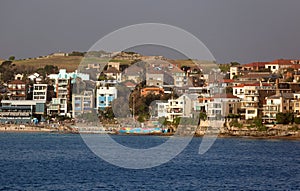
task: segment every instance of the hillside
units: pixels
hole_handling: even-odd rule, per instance
[[[59,68],[64,68],[68,70],[66,71],[73,71],[77,69],[83,57],[77,56],[72,56],[62,57],[58,56],[56,57],[42,58],[36,59],[18,60],[12,62],[18,66],[31,67],[38,68],[42,68],[47,65],[53,65],[58,67]]]
[[[82,65],[86,65],[89,63],[101,63],[109,61],[109,60],[100,58],[91,57],[71,56],[61,57],[63,56],[52,56],[54,57],[44,58],[34,59],[18,60],[14,60],[16,61],[12,62],[18,66],[30,67],[34,67],[35,69],[42,68],[47,65],[53,65],[58,67],[59,68],[63,68],[67,69],[68,72],[71,72],[77,69],[79,65],[84,66]],[[110,60],[111,61],[119,62],[122,64],[129,64],[132,62],[129,60]]]
[[[133,60],[109,60],[101,58],[93,57],[70,56],[68,56],[64,57],[60,56],[51,56],[53,57],[45,58],[33,59],[19,60],[15,60],[13,63],[20,67],[32,67],[35,69],[42,68],[47,65],[52,65],[56,66],[61,69],[61,68],[65,68],[69,72],[71,72],[75,70],[80,66],[87,66],[88,63],[104,63],[110,61],[116,62],[120,62],[122,66],[123,65],[127,65],[133,62],[131,61]],[[169,62],[178,66],[194,66],[194,65],[193,61],[189,60],[166,60]],[[211,65],[213,63],[206,61],[195,61],[203,68],[207,67],[207,65]]]

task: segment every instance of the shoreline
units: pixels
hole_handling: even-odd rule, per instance
[[[0,129],[0,133],[29,133],[27,134],[36,133],[45,133],[64,134],[100,134],[98,135],[105,134],[121,136],[151,136],[166,137],[170,137],[174,135],[174,133],[159,133],[141,134],[130,134],[110,133],[91,133],[83,132],[85,133],[66,131],[53,130],[47,129],[48,130],[43,129],[39,130],[28,130],[30,129],[23,130],[25,129],[19,130],[6,130]],[[250,139],[269,140],[293,140],[300,141],[300,136],[243,136],[224,134],[220,134],[216,137],[219,138],[235,138]],[[202,138],[206,135],[198,135],[196,134],[192,137],[198,138]],[[182,137],[186,137],[184,136],[179,136]]]

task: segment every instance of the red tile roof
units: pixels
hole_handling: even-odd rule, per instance
[[[24,84],[26,83],[20,80],[14,80],[8,83],[9,84]]]
[[[268,64],[272,64],[285,65],[291,65],[294,63],[290,62],[293,60],[282,59],[279,59],[272,61]]]
[[[252,62],[254,63],[250,63],[241,65],[243,67],[263,67],[270,62]]]
[[[226,83],[233,83],[234,81],[234,79],[223,79],[223,82]]]

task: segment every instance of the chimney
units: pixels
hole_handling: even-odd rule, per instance
[[[276,81],[276,94],[279,94],[280,93],[279,86],[279,78],[277,78]]]

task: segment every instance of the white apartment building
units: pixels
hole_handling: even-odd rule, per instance
[[[237,114],[237,111],[240,106],[240,101],[241,99],[231,94],[217,94],[212,97],[211,101],[207,103],[207,117],[210,119],[220,119],[226,117],[230,114]]]
[[[47,99],[47,86],[49,85],[45,84],[34,84],[33,87],[33,100],[42,100],[46,101]]]
[[[101,110],[105,109],[106,107],[110,107],[113,100],[117,98],[117,88],[114,86],[116,82],[115,81],[109,82],[111,81],[100,81],[98,84],[98,86],[96,92],[96,109]]]
[[[183,95],[176,99],[170,99],[168,100],[168,104],[166,105],[167,111],[165,118],[166,117],[168,121],[173,121],[175,118],[180,117],[192,117],[192,114],[194,110],[194,102],[198,102],[198,95],[194,94],[183,94]]]
[[[68,102],[72,98],[70,97],[71,91],[71,76],[67,73],[65,69],[61,69],[58,74],[51,75],[50,78],[51,79],[55,80],[55,85],[56,99],[53,98],[52,101],[48,107],[49,114],[57,112],[58,115],[63,116],[71,116],[70,112],[69,114]]]

